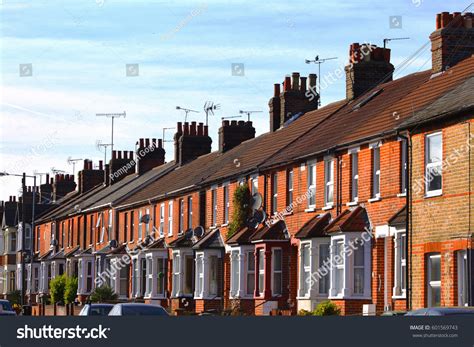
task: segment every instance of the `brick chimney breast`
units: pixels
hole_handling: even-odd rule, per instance
[[[85,158],[84,163],[83,170],[79,171],[78,176],[78,189],[80,193],[84,193],[90,190],[96,186],[104,182],[104,173],[102,161],[99,162],[99,168],[94,170],[92,160],[86,159]]]
[[[74,176],[72,175],[56,174],[54,183],[53,184],[53,201],[57,201],[68,194],[76,189],[76,184],[74,181]]]
[[[223,120],[221,128],[219,130],[219,148],[220,152],[224,152],[229,150],[237,146],[243,142],[255,137],[255,129],[253,126],[251,121],[235,121],[230,122],[227,120]]]
[[[346,98],[350,100],[358,97],[382,83],[390,81],[393,79],[394,66],[390,62],[390,49],[378,47],[375,45],[354,43],[350,45],[349,56],[350,64],[345,67],[346,77]]]
[[[189,126],[189,133],[183,132],[182,129],[182,123],[178,121],[177,127],[177,131],[174,136],[175,150],[175,160],[177,164],[182,165],[200,156],[211,152],[212,139],[208,135],[208,127],[203,125],[203,123],[190,122],[192,124],[184,123],[184,129]]]
[[[136,163],[133,157],[133,151],[115,151],[115,149],[112,153],[112,158],[109,163],[109,171],[110,169],[109,178],[109,184],[111,185],[118,182],[125,177],[130,174],[135,173]]]
[[[162,140],[158,141],[155,139],[148,139],[140,139],[136,144],[136,151],[137,171],[139,175],[141,175],[146,172],[156,167],[164,164],[165,160],[165,151],[162,145]]]
[[[443,12],[436,15],[436,30],[430,35],[432,58],[432,70],[433,74],[442,72],[474,54],[474,29],[472,24],[474,17],[472,13],[464,13],[456,12],[452,14],[448,12]]]

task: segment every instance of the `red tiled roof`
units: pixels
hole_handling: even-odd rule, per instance
[[[347,210],[338,215],[326,228],[325,233],[345,232],[362,232],[370,227],[370,223],[366,209],[358,205],[355,209],[351,210]]]
[[[279,220],[277,223],[270,225],[271,226],[266,225],[256,231],[251,237],[252,242],[262,241],[279,240],[277,241],[285,240],[289,240],[290,236],[288,232],[286,224],[283,220]]]
[[[322,153],[337,147],[347,145],[385,134],[394,133],[396,128],[404,121],[409,118],[416,112],[425,108],[449,92],[457,86],[462,84],[466,79],[474,75],[474,56],[459,63],[447,71],[437,76],[431,76],[431,70],[413,74],[404,77],[378,86],[364,95],[352,101],[338,112],[293,142],[283,150],[265,163],[261,168],[267,168],[284,164],[299,159]],[[379,94],[368,100],[368,96],[381,89]],[[354,107],[362,103],[361,107]]]

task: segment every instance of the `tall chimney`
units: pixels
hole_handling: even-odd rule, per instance
[[[353,43],[350,47],[349,55],[350,59],[350,64],[345,67],[346,75],[346,98],[350,100],[358,97],[379,84],[386,82],[391,81],[393,77],[394,66],[390,62],[390,49],[386,48],[381,48],[374,45],[366,44]]]
[[[78,176],[78,189],[79,193],[84,193],[90,190],[96,186],[104,182],[104,172],[102,168],[102,161],[99,162],[99,169],[94,169],[92,160],[86,159],[85,158],[84,163],[83,170],[79,171]]]
[[[229,150],[237,146],[243,142],[247,140],[251,139],[255,137],[255,129],[253,126],[251,121],[240,121],[238,122],[234,120],[230,122],[227,120],[223,120],[221,128],[219,130],[219,148],[220,152],[224,152]]]
[[[163,148],[162,139],[140,139],[136,144],[136,152],[137,170],[139,175],[165,163],[165,151]]]
[[[177,127],[177,131],[174,136],[175,146],[175,160],[177,164],[182,165],[200,156],[211,152],[212,139],[208,135],[208,127],[203,125],[203,123],[196,124],[196,122],[184,123],[184,129],[187,130],[183,133],[182,123],[178,121]]]
[[[40,198],[40,202],[43,204],[48,204],[52,202],[53,200],[53,180],[50,181],[50,177],[49,174],[46,174],[46,179],[45,183],[41,184],[40,187],[40,195],[39,193]]]
[[[286,75],[283,85],[283,92],[280,92],[280,84],[274,84],[274,94],[269,102],[270,124],[270,131],[274,132],[284,125],[289,119],[300,113],[305,113],[317,109],[318,107],[319,96],[316,91],[316,74],[310,74],[308,78],[299,76],[301,75],[297,72],[293,72],[291,77]]]
[[[467,58],[474,54],[474,42],[473,13],[468,13],[462,14],[458,12],[451,14],[447,11],[436,15],[436,30],[430,35],[432,56],[432,72],[437,73],[441,72]]]

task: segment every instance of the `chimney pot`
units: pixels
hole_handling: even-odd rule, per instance
[[[316,74],[312,73],[313,74],[309,74],[309,87],[315,87],[316,85]]]
[[[182,134],[183,133],[182,126],[182,122],[178,122],[177,125],[177,132],[178,134]]]
[[[442,14],[440,13],[439,12],[436,16],[436,30],[440,29],[442,24],[441,24],[442,22],[442,18],[441,20]]]
[[[307,82],[307,78],[305,77],[301,77],[300,80],[301,83],[300,88],[301,92],[305,93],[306,92]]]
[[[122,159],[122,151],[117,151],[117,159]]]
[[[133,151],[129,151],[129,159],[132,160],[133,160],[134,156]]]
[[[150,147],[150,140],[151,139],[147,138],[145,140],[145,147]]]
[[[113,150],[112,153],[112,159],[116,159],[117,155],[117,151],[115,150]]]
[[[236,120],[232,120],[231,122],[231,126],[237,126],[237,121]]]
[[[274,85],[274,97],[278,97],[280,94],[280,85],[281,84],[277,83],[275,84]]]
[[[292,89],[295,90],[299,90],[299,84],[300,74],[297,72],[293,72],[292,75]]]
[[[158,148],[162,148],[163,146],[163,140],[162,139],[158,139]]]
[[[229,126],[229,122],[230,124],[229,120],[223,120],[222,123],[222,127],[227,126]]]
[[[241,126],[245,126],[246,122],[242,120],[240,120],[239,122],[238,120],[238,125]]]
[[[184,135],[189,135],[190,131],[189,130],[189,124],[190,123],[186,122],[184,124]]]
[[[192,136],[196,136],[197,132],[197,129],[196,128],[197,124],[194,120],[192,123],[191,121],[190,131],[190,135]]]
[[[204,127],[204,136],[208,136],[208,127],[206,124]]]
[[[284,82],[284,91],[289,91],[291,88],[291,78],[290,76],[286,76]]]
[[[103,170],[103,161],[101,160],[99,160],[99,170]]]
[[[204,136],[203,125],[203,123],[199,123],[197,127],[197,135],[200,136]]]
[[[46,174],[46,183],[48,183],[50,179],[48,178],[50,177],[49,174]]]
[[[143,148],[144,146],[144,140],[145,139],[141,138],[139,140],[139,148]]]

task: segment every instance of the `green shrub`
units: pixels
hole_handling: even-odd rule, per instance
[[[318,304],[316,308],[313,312],[313,315],[318,316],[327,316],[336,315],[336,316],[340,315],[340,308],[330,300],[328,300],[322,302]]]
[[[66,304],[70,304],[74,302],[77,294],[78,286],[78,279],[75,277],[67,277],[66,280],[65,287],[64,300]]]
[[[112,289],[112,288],[106,285],[105,285],[98,287],[91,293],[90,298],[89,298],[91,302],[100,302],[113,301],[117,300],[118,296],[117,295]]]
[[[19,290],[15,290],[8,293],[7,294],[7,300],[9,300],[12,305],[17,304],[18,306],[21,302],[21,291]]]
[[[233,212],[232,219],[229,226],[227,237],[230,237],[244,226],[250,214],[250,210],[251,194],[247,183],[237,187],[234,193],[233,200],[234,211]]]
[[[63,275],[56,276],[56,277],[50,281],[50,291],[51,301],[53,304],[60,303],[64,303],[64,298],[66,283],[66,277]]]
[[[301,309],[298,311],[298,315],[301,316],[312,316],[313,314],[313,312],[303,309]]]

